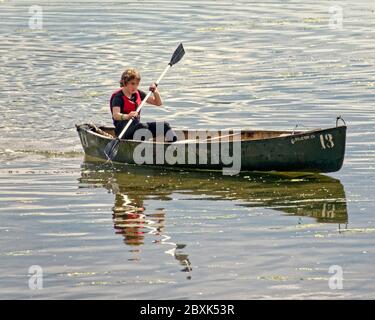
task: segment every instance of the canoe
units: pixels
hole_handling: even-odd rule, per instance
[[[177,142],[164,142],[163,137],[159,137],[143,140],[121,140],[118,153],[113,161],[119,163],[175,168],[180,168],[204,170],[222,170],[225,175],[237,174],[241,171],[294,171],[325,173],[338,171],[342,167],[345,154],[346,136],[346,124],[338,125],[339,116],[336,121],[336,126],[327,128],[301,131],[293,130],[280,131],[272,130],[181,130],[173,129],[179,138]],[[108,126],[98,126],[94,124],[81,124],[76,126],[85,154],[94,157],[105,160],[104,148],[114,137],[114,127]]]

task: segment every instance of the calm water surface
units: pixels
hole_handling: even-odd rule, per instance
[[[151,1],[39,1],[43,14],[43,30],[29,29],[31,1],[2,0],[0,7],[0,298],[155,299],[344,298],[375,298],[375,216],[374,191],[375,169],[375,3],[369,0],[349,1]],[[112,167],[84,157],[74,124],[85,122],[110,124],[108,100],[124,68],[135,65],[141,72],[143,90],[158,77],[179,41],[184,43],[186,55],[167,75],[160,86],[166,110],[144,108],[142,120],[163,119],[180,128],[259,128],[274,129],[311,128],[334,126],[336,115],[342,115],[348,124],[347,151],[343,169],[335,174],[288,176],[277,174],[244,174],[227,178],[219,174],[160,170],[121,166]],[[33,264],[43,267],[43,290],[31,291],[28,286],[28,270]],[[331,290],[328,285],[332,264],[343,268],[343,290]],[[340,5],[344,15],[342,28],[331,29],[329,9]]]

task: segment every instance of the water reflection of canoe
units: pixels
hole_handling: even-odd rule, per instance
[[[279,131],[243,130],[237,133],[233,131],[219,131],[213,135],[208,131],[204,130],[199,131],[175,130],[178,135],[186,138],[173,143],[158,142],[154,140],[143,141],[139,140],[121,140],[119,151],[115,159],[116,162],[133,164],[138,162],[134,156],[136,148],[143,142],[142,146],[151,146],[151,161],[147,164],[172,167],[182,167],[192,169],[220,170],[226,167],[232,167],[234,163],[228,164],[227,159],[222,159],[220,144],[224,141],[228,141],[228,150],[233,156],[233,162],[240,160],[240,171],[294,171],[317,172],[331,172],[338,171],[342,166],[345,152],[346,134],[346,126],[340,126],[336,127],[306,131]],[[99,127],[88,124],[76,125],[85,154],[105,160],[104,147],[113,139],[114,131],[112,127]],[[156,152],[161,149],[163,154],[162,158],[167,159],[167,153],[181,152],[183,160],[158,162]],[[205,136],[203,140],[197,140],[197,136]],[[193,149],[195,154],[190,156]],[[188,134],[193,132],[193,136]]]
[[[165,170],[149,167],[137,167],[127,166],[125,172],[123,166],[114,164],[112,166],[87,156],[82,166],[82,172],[80,180],[80,187],[93,187],[100,186],[104,187],[116,195],[116,199],[126,196],[129,204],[136,208],[142,208],[144,201],[149,199],[158,200],[166,200],[171,199],[171,193],[178,192],[194,195],[206,195],[211,201],[227,199],[239,200],[241,206],[256,207],[262,207],[279,211],[291,215],[314,217],[318,222],[331,223],[347,223],[348,218],[345,193],[343,186],[339,180],[327,176],[316,174],[282,174],[276,173],[270,174],[252,173],[247,175],[243,173],[235,177],[225,176],[216,172],[176,171],[171,175],[169,170]]]

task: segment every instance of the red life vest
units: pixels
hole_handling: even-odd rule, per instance
[[[128,114],[132,111],[136,111],[137,108],[141,103],[142,102],[140,94],[138,90],[137,90],[135,94],[136,95],[136,99],[135,103],[129,99],[129,98],[124,95],[122,95],[123,103],[123,108],[120,112],[124,114]],[[112,111],[112,102],[115,96],[121,92],[123,90],[121,89],[117,89],[112,95],[110,99],[110,106],[111,114],[113,114]]]

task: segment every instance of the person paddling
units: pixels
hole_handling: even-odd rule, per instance
[[[156,138],[157,127],[160,126],[162,133],[164,130],[164,137],[167,142],[173,142],[177,140],[177,137],[167,122],[150,122],[144,123],[140,122],[140,113],[136,112],[137,107],[141,104],[142,100],[146,97],[146,93],[138,89],[141,78],[140,74],[135,68],[131,68],[124,71],[121,77],[120,84],[121,88],[113,93],[110,100],[110,106],[116,137],[118,137],[129,120],[134,119],[130,126],[123,137],[125,139],[132,139],[135,132],[139,129],[148,129],[152,134],[153,138]],[[146,102],[156,106],[162,106],[163,103],[155,82],[148,89],[154,94],[148,98]]]

